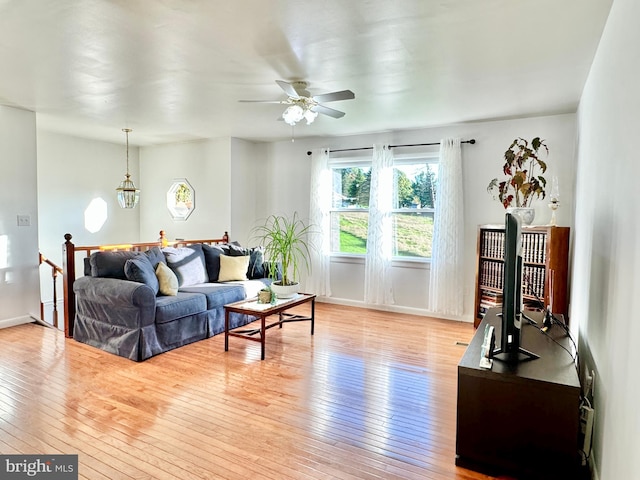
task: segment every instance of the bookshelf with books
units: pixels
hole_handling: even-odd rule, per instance
[[[523,302],[526,308],[536,310],[542,309],[539,299],[555,313],[562,314],[568,319],[568,272],[569,228],[553,226],[524,226],[522,232],[523,264]],[[477,260],[474,325],[477,327],[488,309],[502,306],[502,299],[504,256],[504,225],[483,225],[478,227],[477,250]]]

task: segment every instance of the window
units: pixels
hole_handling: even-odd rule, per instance
[[[167,192],[167,207],[171,216],[175,220],[187,220],[195,208],[195,192],[193,188],[185,178],[180,179],[174,179],[174,181]]]
[[[438,174],[438,157],[423,158],[396,159],[394,163],[393,234],[394,256],[405,258],[421,258],[426,259],[431,257],[431,244],[433,236],[433,220]],[[366,254],[368,224],[369,190],[371,174],[370,162],[341,159],[331,163],[332,175],[331,244],[332,253],[355,254]]]

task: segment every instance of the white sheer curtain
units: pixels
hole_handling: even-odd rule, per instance
[[[313,227],[308,240],[312,246],[311,253],[311,270],[304,288],[309,292],[321,296],[330,296],[330,236],[331,232],[330,213],[332,195],[331,176],[331,171],[329,167],[329,149],[318,149],[313,152],[310,187],[310,204],[309,221]]]
[[[429,308],[432,312],[456,316],[461,316],[463,312],[463,251],[464,229],[463,194],[461,151],[461,143],[460,138],[441,140],[435,213],[429,293]]]
[[[390,273],[392,254],[392,224],[391,211],[393,207],[393,155],[388,145],[374,145],[371,173],[369,209],[369,223],[367,241],[367,252],[365,260],[365,277],[364,300],[367,304],[394,304]]]

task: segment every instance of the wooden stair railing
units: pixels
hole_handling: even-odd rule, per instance
[[[53,326],[58,329],[58,321],[57,298],[57,280],[58,274],[63,274],[62,268],[57,265],[53,262],[47,258],[41,253],[39,253],[39,265],[44,263],[51,267],[52,278],[53,284]],[[40,319],[45,322],[44,305],[41,299],[40,304]]]
[[[154,242],[88,246],[76,246],[71,241],[72,235],[68,233],[64,235],[65,241],[62,247],[62,253],[63,265],[62,269],[63,279],[64,325],[65,337],[73,337],[73,332],[76,310],[76,301],[73,287],[76,277],[76,254],[79,252],[85,252],[85,257],[89,258],[92,253],[99,251],[145,251],[155,247],[164,247],[168,246],[177,247],[182,247],[197,243],[216,244],[229,242],[228,232],[225,231],[223,237],[215,239],[193,240],[179,240],[171,241],[167,240],[164,230],[160,230],[160,239]]]

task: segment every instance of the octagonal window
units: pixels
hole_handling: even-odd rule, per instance
[[[167,193],[167,207],[172,218],[177,221],[184,221],[189,217],[195,208],[195,192],[193,188],[185,178],[174,179],[174,180]]]

